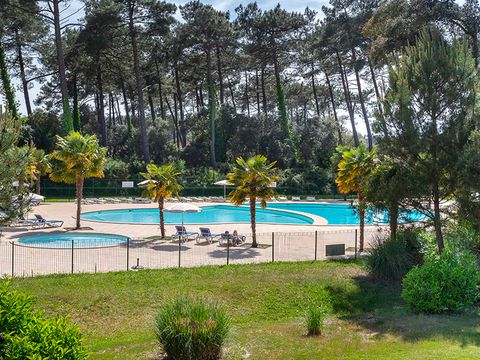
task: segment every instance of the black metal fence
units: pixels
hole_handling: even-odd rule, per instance
[[[90,179],[86,179],[84,185],[84,197],[105,197],[132,196],[137,197],[141,195],[142,189],[136,185],[141,179],[132,180],[128,179],[101,179],[94,178]],[[67,184],[53,182],[47,178],[41,179],[41,193],[48,198],[54,198],[71,199],[75,198],[75,186]],[[318,198],[341,199],[345,197],[339,193],[325,194],[319,193],[318,189],[295,187],[280,187],[276,187],[276,192],[280,195],[293,195],[298,196],[313,195]],[[182,189],[181,196],[224,196],[224,190],[222,186],[187,186]],[[124,187],[124,182],[133,182],[133,187]],[[232,189],[227,188],[227,193]]]
[[[342,230],[323,230],[308,232],[276,232],[257,234],[258,247],[253,248],[251,235],[247,236],[245,243],[235,246],[225,241],[221,246],[218,241],[210,243],[193,239],[184,242],[161,240],[131,239],[112,246],[110,242],[100,239],[92,239],[89,247],[84,247],[72,240],[59,247],[44,247],[25,245],[18,242],[0,241],[0,275],[9,276],[31,276],[52,274],[87,273],[180,267],[191,267],[209,265],[243,264],[282,261],[314,261],[337,257],[356,257],[359,244],[358,228]],[[380,229],[368,228],[365,233],[365,248],[369,247],[378,237]]]

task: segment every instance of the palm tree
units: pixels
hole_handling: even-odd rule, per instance
[[[269,163],[266,157],[262,155],[255,155],[246,160],[241,157],[237,158],[237,163],[232,172],[227,175],[228,182],[236,187],[229,195],[231,196],[230,201],[237,206],[241,205],[249,198],[252,235],[252,247],[255,248],[258,246],[256,239],[256,200],[260,200],[262,209],[266,207],[266,201],[270,199],[274,194],[272,185],[279,177],[275,175],[276,171],[275,166],[276,162]]]
[[[355,148],[344,151],[341,159],[338,165],[338,173],[336,181],[339,191],[344,194],[347,194],[352,192],[357,193],[359,206],[360,228],[360,242],[359,246],[361,252],[364,248],[364,232],[365,210],[366,205],[364,199],[364,192],[367,185],[367,180],[372,173],[375,167],[375,151],[368,152],[362,144],[357,148]]]
[[[41,176],[48,174],[51,170],[51,165],[49,159],[44,150],[32,147],[31,151],[29,155],[27,167],[27,176],[30,180],[30,187],[35,183],[36,188],[35,193],[40,194],[40,185]]]
[[[148,197],[158,203],[160,220],[161,235],[163,239],[165,235],[164,212],[163,211],[165,198],[178,197],[182,186],[177,181],[177,177],[182,173],[175,164],[168,164],[160,166],[151,163],[147,165],[147,173],[140,173],[140,175],[149,181],[144,186],[143,196]]]
[[[69,184],[76,184],[77,215],[76,218],[76,229],[80,228],[80,223],[81,205],[83,193],[83,185],[86,178],[96,177],[101,178],[105,175],[103,172],[106,152],[106,148],[101,147],[97,138],[95,135],[86,135],[82,136],[79,132],[72,131],[65,137],[56,136],[57,141],[55,150],[49,156],[52,161],[52,171],[50,175],[51,180],[58,182],[63,182]]]

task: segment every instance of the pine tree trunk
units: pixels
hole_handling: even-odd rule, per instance
[[[158,201],[159,212],[160,222],[161,235],[162,239],[165,238],[165,229],[164,214],[163,210],[164,206],[164,198],[162,197],[160,197]]]
[[[258,69],[255,69],[256,90],[256,94],[257,110],[257,115],[260,115],[261,111],[260,104],[260,95],[259,80]]]
[[[222,67],[220,51],[219,47],[217,45],[216,50],[217,67],[219,86],[220,103],[222,107],[224,104],[224,89],[223,78]]]
[[[438,183],[435,183],[433,191],[434,216],[433,223],[434,223],[435,235],[439,254],[443,253],[444,248],[444,244],[441,219],[440,204],[439,187]]]
[[[59,4],[60,0],[52,0],[53,8],[53,12],[54,32],[56,53],[57,57],[58,75],[60,86],[62,100],[62,104],[68,105],[68,92],[66,74],[65,58],[64,53],[61,34],[61,28],[60,15]]]
[[[262,94],[263,110],[265,115],[268,115],[267,104],[266,92],[265,85],[265,69],[266,68],[262,67],[261,74],[261,86]]]
[[[183,96],[181,87],[180,82],[179,73],[177,68],[177,64],[175,64],[174,69],[175,79],[177,98],[178,105],[180,116],[180,120],[179,122],[177,117],[178,128],[182,131],[180,137],[182,147],[186,146],[185,120],[184,116],[183,105]]]
[[[152,89],[153,85],[150,78],[147,78],[147,84],[148,88],[147,92],[148,96],[148,99],[150,110],[152,122],[155,124],[156,118],[154,103],[153,104]]]
[[[290,139],[290,133],[289,120],[286,105],[285,94],[284,96],[283,88],[278,61],[276,56],[274,56],[274,72],[276,83],[277,99],[277,103],[280,120],[281,130],[284,139]]]
[[[36,194],[41,195],[41,176],[39,175],[36,181]]]
[[[311,64],[311,73],[312,89],[314,97],[315,104],[317,116],[320,117],[320,110],[317,92],[316,89],[315,81],[314,66],[313,61]]]
[[[249,100],[248,85],[249,87],[248,80],[248,75],[246,71],[245,72],[245,98],[246,104],[247,114],[250,118],[250,107]]]
[[[326,79],[326,81],[329,91],[330,100],[334,116],[338,131],[339,143],[341,146],[343,143],[343,141],[341,129],[341,125],[338,118],[335,102],[334,97],[333,89],[327,72],[325,70],[324,72]]]
[[[106,146],[107,142],[106,137],[106,129],[104,107],[104,97],[103,88],[102,73],[100,63],[97,59],[96,79],[97,95],[97,113],[98,127],[98,131],[100,135],[101,143],[102,146]]]
[[[250,197],[250,215],[251,219],[252,239],[252,248],[257,248],[258,246],[256,236],[256,198],[254,197]]]
[[[20,73],[20,77],[22,84],[23,94],[28,117],[32,116],[32,111],[29,92],[28,86],[28,82],[26,78],[24,59],[23,58],[22,45],[19,36],[18,29],[15,29],[15,39],[17,54]]]
[[[235,114],[236,112],[236,104],[235,100],[233,87],[231,82],[230,78],[227,78],[228,82],[229,89],[232,102],[232,105],[234,109]]]
[[[129,0],[129,34],[131,42],[133,57],[134,71],[136,83],[136,88],[138,100],[138,118],[140,125],[140,129],[142,145],[143,158],[144,162],[148,164],[150,161],[150,155],[148,143],[146,118],[145,115],[145,108],[140,63],[138,51],[137,36],[134,23],[134,13],[135,5]]]
[[[76,229],[78,229],[81,227],[80,218],[81,212],[81,208],[83,193],[83,187],[84,181],[83,177],[77,175],[76,180],[76,193],[77,201],[76,222]]]
[[[163,96],[162,81],[157,60],[155,58],[155,63],[158,80],[159,95],[160,109],[160,115],[162,119],[165,119],[165,113],[163,100]]]
[[[368,150],[372,152],[373,146],[373,142],[371,129],[367,111],[365,105],[364,97],[363,96],[361,83],[357,61],[355,49],[352,47],[352,58],[354,65],[354,70],[356,79],[359,98],[360,104],[366,127],[367,132]]]
[[[121,81],[121,87],[124,105],[126,116],[126,120],[128,132],[128,134],[130,137],[132,133],[131,124],[130,113],[129,111],[128,100],[125,85],[125,84],[122,78]]]
[[[382,103],[382,98],[380,94],[378,86],[374,69],[370,60],[371,59],[368,59],[368,63],[373,84],[377,102],[377,106],[379,113],[379,114],[383,114]]]
[[[211,67],[211,56],[210,49],[207,49],[206,53],[207,61],[207,81],[208,91],[209,113],[209,118],[211,137],[210,145],[211,159],[211,165],[214,169],[217,166],[216,161],[216,156],[215,152],[216,148],[215,137],[216,133],[215,116],[215,105],[214,92],[212,80]]]
[[[389,209],[389,221],[390,233],[392,238],[396,238],[397,231],[398,225],[398,205],[399,204],[395,203],[391,205]]]
[[[357,148],[359,145],[359,141],[358,134],[356,128],[353,108],[351,103],[350,94],[347,82],[346,75],[344,71],[343,64],[339,53],[336,52],[337,61],[339,66],[339,69],[341,76],[344,93],[345,100],[351,123],[353,136],[354,140],[354,144]]]

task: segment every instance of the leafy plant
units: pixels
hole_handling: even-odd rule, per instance
[[[305,325],[307,329],[307,335],[311,336],[314,335],[321,335],[325,319],[326,313],[325,309],[321,306],[311,304],[307,309],[305,315]]]
[[[479,292],[477,285],[480,279],[479,269],[475,260],[474,256],[468,253],[454,253],[450,251],[445,251],[439,256],[432,256],[428,257],[423,265],[414,267],[405,277],[403,281],[402,297],[408,304],[411,309],[416,312],[433,313],[441,313],[445,312],[458,311],[466,306],[474,303],[479,297]]]
[[[3,280],[0,284],[0,358],[9,360],[32,359],[54,359],[77,360],[85,359],[87,354],[82,344],[82,337],[77,327],[69,322],[66,318],[61,317],[53,318],[47,318],[41,313],[33,310],[33,301],[30,297],[11,289],[9,281]]]
[[[230,328],[230,322],[224,310],[218,306],[213,304],[207,304],[198,300],[186,299],[178,299],[164,303],[156,319],[156,327],[157,337],[168,357],[172,359],[187,360],[212,360],[220,358],[222,348]]]

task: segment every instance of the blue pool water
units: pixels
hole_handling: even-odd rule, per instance
[[[348,225],[359,224],[359,218],[357,210],[348,205],[342,204],[288,203],[272,203],[267,206],[277,209],[296,211],[316,215],[324,218],[332,225]],[[368,224],[375,224],[388,223],[388,212],[374,213],[371,211],[367,211],[365,222]],[[420,213],[413,211],[404,211],[400,213],[399,220],[400,223],[420,221],[425,217]]]
[[[197,213],[184,213],[183,218],[184,224],[203,224],[226,223],[246,223],[250,222],[250,213],[248,207],[237,207],[225,205],[203,206],[202,211]],[[87,220],[121,223],[159,224],[159,209],[151,208],[146,209],[131,209],[109,210],[82,213],[81,218]],[[312,224],[313,220],[309,217],[284,211],[280,211],[272,209],[259,209],[256,214],[256,219],[257,223],[295,224],[300,225]],[[182,214],[165,212],[165,223],[170,224],[178,224],[182,223],[182,218]]]
[[[22,237],[19,241],[20,244],[28,246],[62,248],[72,248],[72,240],[75,248],[103,247],[119,245],[127,242],[128,238],[124,236],[111,234],[91,233],[76,233],[70,232],[68,233],[58,233],[40,234]]]

